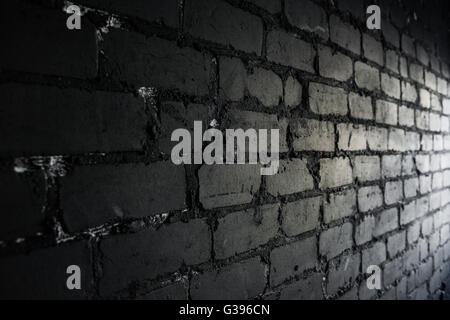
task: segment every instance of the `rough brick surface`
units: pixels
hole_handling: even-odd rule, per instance
[[[178,270],[184,264],[196,264],[207,261],[210,255],[210,245],[208,240],[210,236],[207,224],[201,220],[195,220],[188,223],[179,222],[169,226],[163,226],[158,231],[147,230],[132,234],[108,238],[101,242],[101,249],[104,255],[103,275],[100,287],[102,293],[108,295],[129,285],[139,279],[151,279],[162,273]]]
[[[110,219],[118,219],[130,217],[142,217],[186,208],[185,173],[183,167],[174,165],[170,162],[160,162],[146,166],[142,164],[136,164],[122,165],[118,167],[109,165],[96,167],[79,167],[62,180],[61,204],[66,216],[66,221],[70,230],[82,230],[92,226],[100,225]],[[164,201],[170,194],[171,202]],[[135,197],[139,197],[142,201],[135,201]],[[148,181],[156,181],[150,185]]]
[[[186,32],[190,33],[194,36],[233,47],[239,50],[260,54],[262,43],[262,22],[257,17],[235,8],[225,2],[217,0],[202,0],[198,1],[187,1],[184,14],[184,28]]]
[[[2,134],[0,139],[2,147],[0,153],[4,155],[9,154],[15,155],[58,154],[72,153],[141,150],[146,135],[143,131],[145,127],[144,102],[130,94],[117,93],[113,94],[99,91],[90,93],[75,89],[62,89],[35,85],[27,86],[20,86],[16,84],[5,84],[0,87],[0,93],[6,97],[0,108],[2,115],[0,122]],[[60,107],[65,104],[65,108]],[[22,130],[25,126],[27,130]]]

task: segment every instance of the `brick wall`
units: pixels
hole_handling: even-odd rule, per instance
[[[0,104],[0,297],[54,298],[229,299],[435,299],[445,297],[445,284],[450,285],[450,97],[448,4],[443,1],[375,1],[382,7],[382,31],[368,31],[365,25],[364,1],[225,0],[77,1],[83,10],[81,31],[67,31],[63,1],[3,1],[1,5]],[[220,128],[279,128],[281,160],[278,175],[261,176],[257,165],[173,165],[170,159],[171,133],[176,128],[192,129],[194,120],[202,121],[205,128],[214,120]],[[365,270],[370,264],[382,267],[382,290],[367,290]],[[67,265],[78,264],[82,271],[82,290],[65,289]]]

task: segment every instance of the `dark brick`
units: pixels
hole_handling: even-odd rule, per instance
[[[174,210],[182,209],[186,207],[185,201],[186,197],[185,190],[185,174],[183,166],[176,166],[169,162],[158,162],[149,165],[137,164],[90,166],[77,167],[73,173],[62,179],[61,201],[66,223],[71,230],[80,230],[98,225],[114,218],[118,219],[130,217],[142,217]]]
[[[0,206],[5,213],[1,216],[0,231],[0,239],[4,240],[31,235],[44,230],[44,214],[42,210],[45,198],[45,183],[43,177],[44,176],[26,173],[14,173],[11,168],[11,171],[0,171]]]
[[[103,257],[102,277],[100,281],[100,293],[106,297],[116,291],[125,289],[137,281],[154,278],[161,274],[175,271],[185,264],[190,265],[208,261],[210,254],[210,234],[207,224],[202,220],[194,220],[187,223],[180,222],[169,225],[164,225],[157,230],[146,230],[133,234],[117,235],[106,238],[101,243],[101,249]]]
[[[217,0],[188,0],[185,2],[184,21],[184,30],[194,36],[226,45],[230,45],[236,49],[253,53],[260,54],[261,50],[263,33],[262,24],[260,19],[244,11],[238,9],[225,2]]]
[[[211,68],[211,60],[208,55],[186,47],[180,48],[173,42],[154,37],[146,37],[142,35],[115,29],[103,36],[102,49],[104,53],[108,58],[107,72],[111,77],[120,81],[124,81],[136,87],[153,87],[165,89],[178,89],[189,94],[204,95],[208,93]]]
[[[23,1],[13,0],[11,1],[3,1],[0,6],[0,18],[2,22],[2,28],[0,28],[0,40],[2,47],[0,54],[0,68],[31,72],[83,78],[95,77],[97,73],[97,49],[96,30],[86,17],[81,19],[81,30],[69,30],[66,26],[66,20],[69,16],[61,10],[45,8]]]
[[[198,299],[202,300],[209,299],[216,300],[239,299],[246,299],[253,298],[262,293],[266,283],[265,276],[264,265],[260,262],[260,258],[256,257],[224,268],[219,271],[210,271],[193,278],[191,286],[191,295],[194,300]]]
[[[86,243],[82,242],[71,243],[52,248],[36,250],[29,254],[2,258],[0,260],[0,299],[85,299],[92,295],[93,291],[93,279],[90,250]],[[66,272],[69,265],[76,265],[80,267],[81,275],[81,290],[69,290],[66,286],[66,281],[69,276]]]
[[[27,86],[15,84],[0,85],[0,93],[4,98],[0,108],[0,142],[2,155],[28,155],[77,153],[142,150],[142,143],[145,137],[145,127],[144,102],[130,94],[116,93],[110,93],[99,91],[90,92],[73,89],[61,89],[53,87],[34,85]]]

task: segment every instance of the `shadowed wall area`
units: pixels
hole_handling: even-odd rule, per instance
[[[449,299],[450,276],[450,64],[449,1],[239,0],[74,0],[81,9],[81,30],[69,30],[66,26],[68,4],[59,0],[13,0],[0,3],[0,95],[0,298],[121,299]],[[203,129],[279,129],[280,166],[276,175],[260,175],[260,164],[173,164],[171,133],[179,127],[193,131],[194,121],[201,121]],[[367,30],[365,8],[373,3],[381,7],[381,30]],[[81,289],[69,290],[66,284],[70,264],[81,269]],[[368,266],[377,265],[381,271],[381,289],[367,289]]]

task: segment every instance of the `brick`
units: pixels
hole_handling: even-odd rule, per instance
[[[291,127],[293,138],[293,147],[295,151],[311,150],[320,151],[334,151],[334,143],[335,137],[334,126],[332,122],[314,120],[312,119],[299,119],[292,122]]]
[[[359,273],[359,269],[361,258],[360,253],[344,255],[339,259],[336,259],[330,262],[329,271],[327,279],[327,294],[331,295],[337,292],[339,288],[343,287],[347,284],[354,282]]]
[[[391,50],[387,50],[386,53],[386,67],[390,70],[396,73],[399,73],[399,57],[395,51]]]
[[[366,64],[358,61],[355,64],[355,81],[358,87],[363,88],[369,90],[375,90],[380,89],[380,78],[379,73],[377,69]]]
[[[421,232],[423,236],[426,236],[431,234],[433,230],[433,218],[431,217],[427,217],[422,221]]]
[[[402,81],[401,86],[402,96],[402,100],[405,101],[412,102],[416,102],[418,95],[416,89],[413,85],[408,82]]]
[[[432,259],[428,259],[426,262],[419,265],[418,271],[416,279],[416,285],[420,285],[432,277],[433,268],[432,263],[433,263]]]
[[[387,243],[387,250],[389,254],[390,257],[393,257],[405,249],[406,235],[406,231],[402,231],[389,237]]]
[[[317,262],[316,254],[317,250],[316,237],[311,237],[303,240],[298,241],[273,249],[270,254],[271,264],[271,284],[276,285],[293,276],[301,274],[305,270],[314,268]]]
[[[441,111],[442,107],[438,96],[434,94],[431,94],[430,96],[431,100],[430,103],[431,109],[438,111]]]
[[[24,173],[16,173],[11,170],[7,171],[0,171],[0,201],[0,205],[8,214],[2,215],[0,226],[0,232],[2,240],[10,240],[44,231],[43,227],[44,223],[45,215],[42,209],[45,202],[45,184],[44,177],[40,175]]]
[[[260,166],[247,164],[241,165],[205,165],[200,168],[198,173],[199,177],[199,199],[203,206],[208,209],[233,205],[243,204],[251,202],[254,194],[258,191],[261,181],[260,170]],[[220,181],[220,184],[213,184],[212,181]]]
[[[211,67],[211,57],[204,53],[188,48],[178,48],[176,43],[154,37],[148,37],[135,33],[127,32],[123,30],[114,29],[104,36],[101,48],[109,59],[106,70],[113,78],[137,87],[155,87],[165,89],[178,89],[189,94],[206,95],[209,90]]]
[[[425,108],[430,108],[431,106],[430,101],[431,103],[430,94],[428,90],[421,88],[419,94],[419,99],[420,105],[424,107]]]
[[[389,130],[388,143],[388,148],[389,150],[398,151],[402,152],[406,150],[405,139],[405,131],[400,129],[391,129]]]
[[[2,146],[1,155],[35,155],[95,152],[103,152],[131,150],[142,150],[142,144],[145,137],[145,127],[144,102],[130,94],[110,93],[95,91],[91,93],[74,89],[62,89],[47,86],[7,84],[0,86],[0,93],[5,97],[0,108],[1,115],[0,124],[6,134],[2,134],[0,140]]]
[[[443,178],[442,173],[438,172],[439,173],[434,173],[432,176],[432,188],[433,190],[440,189],[443,187]]]
[[[340,226],[335,227],[324,231],[320,234],[319,242],[319,246],[320,254],[325,256],[329,259],[335,257],[341,253],[345,250],[351,248],[352,244],[352,224],[347,222]]]
[[[373,232],[373,231],[375,227],[375,217],[373,216],[365,216],[356,226],[355,237],[355,241],[357,245],[360,245],[369,241],[372,240]]]
[[[398,110],[399,115],[398,116],[399,124],[402,126],[406,126],[410,127],[414,126],[415,120],[415,116],[414,109],[401,105]]]
[[[400,45],[400,40],[399,33],[395,27],[387,21],[383,21],[381,25],[381,27],[385,40],[394,46],[398,48]]]
[[[417,64],[411,63],[409,67],[410,77],[413,80],[418,82],[422,84],[424,84],[424,74],[423,67]]]
[[[420,233],[420,223],[414,223],[410,225],[407,230],[407,241],[410,245],[411,244],[415,242],[419,239]]]
[[[283,86],[280,77],[273,72],[272,71],[260,68],[256,68],[252,74],[248,76],[247,83],[250,95],[256,97],[264,106],[269,107],[273,106],[278,105],[283,95]]]
[[[425,194],[431,192],[431,175],[427,176],[421,175],[419,179],[420,188],[420,192],[421,194]]]
[[[406,131],[405,134],[405,145],[408,146],[411,151],[416,151],[420,150],[421,146],[421,137],[419,133],[412,131]]]
[[[450,131],[450,122],[449,117],[445,116],[441,116],[441,123],[440,128],[441,126],[441,131],[447,133]]]
[[[408,66],[406,58],[402,56],[401,58],[400,56],[400,73],[402,77],[408,77]]]
[[[387,129],[384,128],[370,127],[367,133],[367,143],[368,147],[370,150],[379,151],[383,151],[387,150],[388,136],[388,134]]]
[[[294,107],[300,104],[301,103],[302,95],[302,86],[296,79],[291,76],[286,80],[284,94],[284,102],[286,106],[290,107]]]
[[[320,159],[320,177],[319,188],[323,189],[328,188],[333,188],[352,183],[352,169],[348,158],[340,157],[335,158]]]
[[[362,253],[362,270],[367,270],[368,265],[379,265],[386,260],[386,245],[382,242],[376,242],[374,245],[369,248],[363,250]]]
[[[379,214],[375,216],[375,227],[373,230],[373,234],[376,238],[377,237],[385,233],[396,229],[398,224],[398,213],[397,208],[392,208],[383,211]]]
[[[349,150],[353,151],[360,150],[365,150],[367,145],[366,138],[367,132],[366,134],[365,126],[361,125],[357,125],[349,123],[343,123],[337,125],[338,140],[338,148],[341,150]]]
[[[419,191],[419,179],[417,178],[412,178],[404,180],[404,190],[405,198],[415,197]]]
[[[311,276],[305,279],[301,279],[281,289],[280,296],[280,300],[319,300],[323,298],[322,289],[322,275],[316,273]]]
[[[445,79],[438,77],[437,80],[437,91],[443,95],[447,95],[447,81]]]
[[[377,186],[369,186],[367,187],[363,187],[358,190],[358,202],[359,210],[362,212],[366,212],[374,209],[383,205],[383,196],[381,191],[379,187]]]
[[[356,210],[356,193],[354,189],[349,189],[344,191],[330,194],[324,201],[323,209],[324,211],[324,222],[328,223],[335,220],[353,215]]]
[[[198,1],[188,1],[185,6],[184,11],[184,31],[193,35],[193,36],[219,43],[224,45],[231,46],[238,50],[253,53],[260,54],[262,45],[263,26],[260,19],[242,10],[240,10],[223,1],[211,0],[202,0]]]
[[[347,56],[338,52],[334,52],[330,47],[320,45],[319,48],[319,74],[324,77],[331,78],[340,81],[347,81],[352,76],[353,72],[353,67],[352,60]]]
[[[376,40],[372,37],[366,34],[363,34],[363,45],[364,55],[367,59],[372,61],[382,66],[384,65],[383,57],[384,55],[383,48],[381,42],[380,42]]]
[[[431,253],[437,250],[438,247],[440,242],[440,235],[439,231],[436,231],[430,236],[429,241],[429,249]],[[436,225],[436,220],[435,223],[435,230],[437,226]]]
[[[316,34],[325,39],[328,39],[328,28],[327,17],[325,11],[320,7],[314,3],[310,1],[304,1],[300,2],[293,0],[287,0],[285,3],[285,13],[288,20],[291,24],[303,30],[316,33]]]
[[[398,99],[400,98],[400,80],[394,77],[392,77],[385,73],[381,73],[381,88],[384,93],[391,97]]]
[[[430,89],[435,91],[437,89],[437,85],[436,78],[435,74],[429,71],[425,71],[425,85]]]
[[[411,222],[415,219],[416,215],[416,210],[417,206],[416,201],[412,201],[406,204],[405,204],[401,207],[400,214],[400,222],[402,226]]]
[[[268,242],[271,238],[275,237],[278,231],[278,205],[266,205],[261,207],[256,210],[252,209],[231,213],[222,218],[218,219],[218,225],[214,235],[214,242],[215,258],[221,259],[255,248]]]
[[[434,135],[433,138],[433,150],[436,151],[442,151],[443,149],[443,143],[442,136],[440,135]]]
[[[416,46],[417,58],[423,65],[428,66],[430,61],[428,54],[425,48],[421,45],[417,43],[416,42]]]
[[[268,144],[268,148],[270,151],[271,143],[271,138],[270,129],[279,129],[279,152],[286,152],[288,148],[286,141],[287,124],[287,119],[283,118],[279,118],[274,114],[240,110],[231,108],[227,114],[229,122],[227,125],[231,129],[240,129],[247,130],[251,128],[256,130],[265,129],[270,131],[267,136]],[[195,113],[191,105],[191,109],[188,111],[192,114],[196,114]],[[212,119],[209,116],[209,120],[205,126],[208,126]],[[197,120],[202,117],[199,115],[195,115]],[[193,120],[189,122],[193,124]]]
[[[424,215],[428,212],[429,208],[432,210],[430,205],[430,201],[428,196],[424,196],[416,200],[416,213],[417,217],[423,216]],[[440,200],[439,198],[436,200]],[[436,194],[439,195],[439,193]]]
[[[234,58],[224,57],[220,57],[219,61],[220,77],[220,90],[223,95],[233,101],[238,101],[244,97],[245,90],[247,86],[247,73],[244,65],[240,59]]]
[[[283,230],[287,236],[295,236],[308,231],[315,229],[318,225],[320,205],[321,203],[321,197],[315,197],[311,198],[301,199],[294,202],[290,202],[285,205],[282,209],[282,221],[281,225]]]
[[[179,128],[186,128],[192,136],[194,133],[194,121],[201,121],[203,128],[208,127],[213,119],[215,106],[190,103],[186,105],[181,102],[173,101],[161,101],[160,106],[160,125],[158,135],[156,141],[160,151],[170,156],[173,148],[180,142],[178,140],[174,141],[171,140],[172,132]],[[191,143],[189,151],[193,152],[193,147]]]
[[[422,134],[421,147],[423,151],[432,151],[433,149],[433,136],[430,134]]]
[[[399,201],[403,198],[403,193],[402,182],[400,181],[392,181],[390,182],[386,182],[385,189],[385,201],[387,205],[392,204]]]
[[[413,155],[404,155],[402,158],[402,175],[413,175],[415,172],[415,167],[414,160],[412,156]]]
[[[42,299],[88,299],[92,293],[93,287],[93,279],[90,250],[86,242],[71,242],[70,244],[66,244],[51,248],[41,249],[35,250],[28,254],[23,254],[1,258],[0,267],[0,295],[1,299],[31,299],[35,300]],[[66,270],[69,265],[76,265],[80,267],[81,273],[81,290],[68,290],[65,284],[68,277]]]
[[[382,156],[382,176],[385,178],[390,178],[400,176],[401,172],[401,156],[395,155],[384,155],[386,156]]]
[[[1,68],[6,69],[79,78],[96,78],[98,65],[97,56],[96,27],[87,19],[82,19],[82,28],[73,32],[67,32],[66,23],[67,15],[60,9],[46,7],[22,1],[10,1],[2,3],[0,8],[1,20],[4,24],[0,36],[3,49],[0,54]]]
[[[398,258],[393,260],[386,263],[383,270],[383,282],[384,286],[387,286],[391,284],[395,281],[401,278],[403,274],[403,266],[401,258]]]
[[[342,47],[358,55],[360,54],[360,34],[358,30],[354,27],[342,21],[341,19],[334,15],[330,16],[330,39]]]
[[[361,182],[371,181],[379,179],[381,174],[381,169],[380,160],[378,156],[358,156],[354,158],[353,165],[353,173],[354,177],[358,179]]]
[[[391,209],[385,210],[378,214],[374,216],[367,216],[357,225],[355,235],[356,244],[360,245],[371,240],[374,237],[378,237],[382,235],[387,232],[391,231],[397,228],[398,223],[397,212],[396,207]]]
[[[176,271],[184,264],[191,265],[207,261],[210,256],[210,233],[207,224],[202,220],[194,220],[187,223],[180,222],[162,226],[157,230],[147,230],[136,233],[112,236],[103,240],[100,245],[104,256],[103,265],[103,275],[100,282],[100,291],[102,295],[108,295],[126,287],[135,281],[153,278],[164,273]]]
[[[292,35],[276,30],[270,32],[267,36],[267,59],[270,61],[287,66],[314,73],[313,62],[314,62],[315,52],[312,47],[312,45],[302,40],[296,38]]]
[[[382,123],[384,123],[392,125],[396,125],[397,123],[398,112],[397,109],[398,109],[397,104],[382,100],[377,100],[376,103],[376,121]]]
[[[430,63],[431,69],[437,73],[441,72],[440,71],[440,67],[438,58],[434,55],[430,55]]]
[[[425,111],[416,110],[415,112],[416,116],[416,124],[417,128],[424,130],[429,130],[429,121],[430,113]]]
[[[351,116],[357,118],[361,119],[372,120],[374,116],[373,114],[372,101],[371,97],[369,96],[362,96],[358,94],[354,93],[350,92],[352,93],[349,93],[349,104],[350,112]]]
[[[61,192],[61,206],[64,211],[65,221],[70,231],[77,231],[102,224],[115,218],[142,217],[162,213],[173,210],[179,210],[186,207],[185,173],[183,166],[175,166],[170,161],[153,163],[147,166],[143,164],[135,164],[84,166],[76,167],[74,171],[61,180],[62,187]]]
[[[402,51],[408,55],[412,56],[410,57],[415,57],[415,51],[414,40],[410,37],[404,34],[403,34],[401,38],[401,43]]]
[[[233,265],[227,266],[219,270],[211,270],[195,277],[191,281],[190,295],[192,299],[199,300],[212,299],[216,300],[243,299],[248,299],[253,298],[262,293],[265,286],[265,279],[264,266],[260,261],[259,256]]]
[[[348,113],[347,104],[347,95],[343,89],[320,84],[318,83],[310,83],[309,88],[309,102],[311,110],[315,113],[320,114],[330,114],[345,115]]]
[[[430,157],[430,169],[431,171],[435,171],[440,170],[441,166],[441,159],[440,155],[436,154],[431,154]]]
[[[430,118],[430,126],[429,126],[431,131],[439,132],[441,129],[441,118],[439,114],[432,112],[430,114],[429,120]]]
[[[280,160],[279,169],[277,175],[267,176],[266,186],[267,192],[275,196],[290,194],[312,189],[314,188],[313,179],[307,167],[307,161],[304,159],[293,159],[289,160]]]

